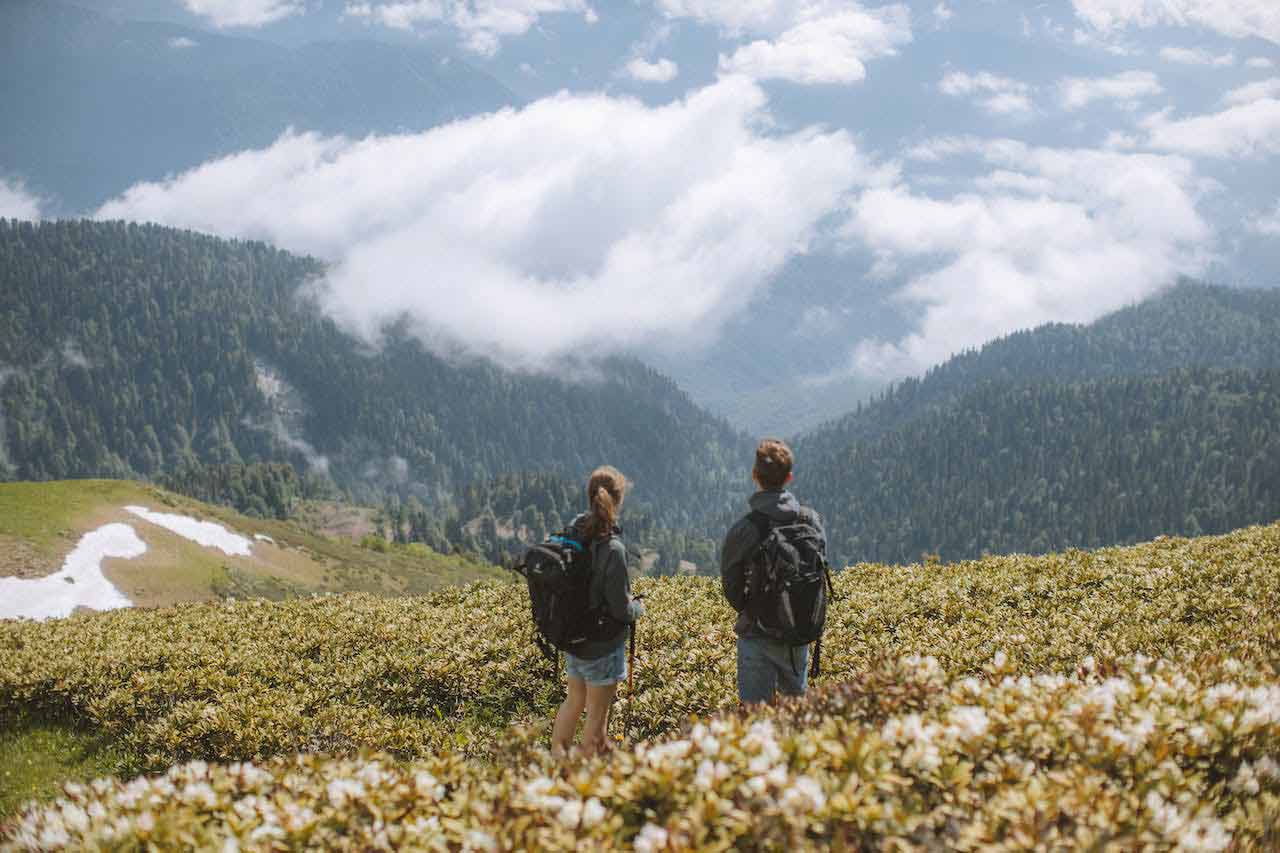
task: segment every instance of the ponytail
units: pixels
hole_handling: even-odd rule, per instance
[[[587,492],[590,506],[584,530],[586,537],[590,541],[609,536],[615,528],[622,503],[629,484],[624,475],[612,466],[601,466],[594,471],[588,481]]]

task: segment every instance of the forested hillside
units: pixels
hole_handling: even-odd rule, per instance
[[[823,512],[835,552],[842,560],[911,561],[933,552],[951,561],[987,553],[1029,552],[1133,542],[1171,533],[1212,533],[1280,517],[1280,370],[1228,371],[1201,368],[1179,370],[1156,377],[1120,377],[1083,383],[983,384],[949,408],[927,414],[898,429],[817,458],[803,457],[799,492]]]
[[[1017,332],[952,358],[918,378],[908,378],[896,384],[868,404],[801,437],[797,444],[803,456],[810,459],[841,451],[854,440],[876,438],[919,417],[944,410],[985,382],[1021,383],[1078,381],[1116,376],[1159,374],[1179,367],[1280,368],[1280,290],[1250,290],[1204,285],[1185,281],[1161,295],[1105,317],[1089,325],[1055,323]]]
[[[384,346],[376,350],[346,334],[305,301],[305,282],[321,273],[320,264],[255,243],[234,242],[153,226],[90,222],[24,223],[0,220],[0,437],[0,478],[40,480],[92,476],[153,478],[200,463],[227,464],[290,461],[313,478],[330,478],[352,498],[373,502],[390,492],[414,497],[434,513],[446,515],[458,490],[509,472],[544,469],[575,481],[596,463],[614,463],[636,481],[632,505],[665,529],[706,529],[738,489],[750,447],[725,424],[705,414],[665,377],[633,360],[581,366],[574,381],[505,372],[483,361],[451,362],[427,352],[417,341],[389,329]]]

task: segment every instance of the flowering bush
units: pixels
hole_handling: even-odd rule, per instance
[[[13,847],[162,844],[520,849],[536,846],[633,846],[637,849],[914,845],[971,848],[991,846],[1268,847],[1280,841],[1280,525],[1198,540],[1167,539],[1136,547],[1031,558],[1016,555],[948,566],[856,566],[839,573],[819,689],[805,701],[743,714],[734,709],[732,620],[713,580],[647,581],[636,697],[620,700],[615,718],[638,745],[597,761],[555,764],[541,747],[559,686],[532,646],[524,593],[517,585],[486,584],[397,601],[357,596],[116,612],[49,623],[0,625],[0,711],[75,716],[113,731],[144,770],[185,762],[154,778],[68,787],[63,801],[29,810],[5,830]]]
[[[973,849],[990,845],[1210,849],[1267,845],[1280,839],[1280,687],[1243,678],[1224,681],[1166,662],[1137,658],[1103,672],[1013,677],[991,673],[950,681],[932,658],[912,658],[876,667],[852,682],[820,691],[812,699],[746,714],[724,713],[600,760],[557,764],[527,737],[514,732],[490,762],[469,761],[452,752],[406,763],[387,756],[324,758],[306,755],[254,765],[189,762],[156,777],[67,786],[62,801],[24,814],[8,829],[11,847],[178,845],[266,848],[303,845],[353,849],[419,848],[490,850],[590,847],[648,850],[910,845]]]

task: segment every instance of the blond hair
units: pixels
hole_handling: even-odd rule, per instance
[[[604,465],[595,469],[590,476],[587,486],[587,494],[590,507],[584,530],[587,540],[593,540],[610,535],[614,529],[629,483],[623,474],[612,466]]]

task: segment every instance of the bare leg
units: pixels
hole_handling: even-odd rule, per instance
[[[587,699],[587,688],[583,680],[572,677],[567,677],[567,694],[555,717],[552,736],[552,753],[558,756],[566,755],[571,749],[578,722],[583,712]]]
[[[609,713],[617,691],[617,683],[602,687],[586,686],[586,709],[587,715],[581,750],[583,755],[588,757],[601,753],[606,744]]]

